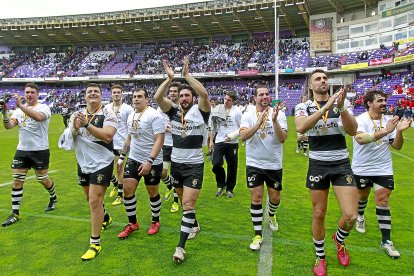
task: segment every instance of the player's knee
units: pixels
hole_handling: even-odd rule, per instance
[[[354,224],[356,220],[358,215],[357,211],[353,212],[351,212],[345,213],[344,212],[343,217],[345,221],[348,225],[352,225]]]
[[[384,207],[388,207],[389,202],[389,198],[385,196],[383,197],[377,197],[375,201],[376,201],[376,205],[379,206]]]
[[[313,211],[313,215],[314,219],[319,220],[324,220],[326,216],[326,209],[324,209],[318,208]]]
[[[194,202],[189,200],[185,200],[183,199],[182,203],[184,211],[185,210],[191,210],[195,208],[195,206]]]
[[[252,203],[256,205],[261,204],[263,199],[263,195],[260,193],[252,193]]]
[[[43,185],[46,185],[48,182],[48,173],[44,174],[36,174],[36,177],[37,181]]]
[[[95,209],[99,207],[100,206],[102,206],[102,200],[96,195],[89,195],[88,198],[89,198],[88,203],[89,201],[89,205],[91,209]]]
[[[26,173],[14,173],[12,174],[13,180],[13,184],[18,186],[20,186],[25,182],[26,178]]]

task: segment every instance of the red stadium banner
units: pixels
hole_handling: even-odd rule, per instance
[[[379,65],[388,64],[393,62],[393,58],[387,58],[383,59],[376,59],[372,60],[369,62],[369,66],[374,66]]]
[[[311,51],[319,52],[320,51],[331,51],[331,47],[332,25],[332,19],[330,18],[321,18],[319,19],[315,19],[311,20],[310,33],[310,37]]]
[[[239,71],[238,74],[240,76],[255,76],[259,74],[259,70],[248,70],[246,71]]]

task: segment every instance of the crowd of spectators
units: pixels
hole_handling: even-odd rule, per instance
[[[13,53],[0,59],[0,71],[6,77],[33,77],[33,74],[38,74],[34,77],[53,77],[99,75],[104,66],[113,61],[113,64],[124,62],[131,65],[121,73],[130,75],[163,74],[162,60],[167,58],[178,73],[182,65],[182,61],[185,55],[191,60],[191,71],[195,73],[224,72],[235,72],[249,70],[257,70],[261,72],[273,72],[275,59],[275,41],[273,37],[253,37],[239,41],[227,39],[213,41],[208,43],[188,41],[157,42],[138,44],[134,46],[117,44],[106,46],[77,47],[58,53],[44,53],[39,50]],[[308,38],[279,39],[279,69],[303,70],[307,67],[328,67],[328,69],[339,69],[342,64],[364,62],[374,59],[392,57],[410,52],[414,44],[408,46],[398,52],[393,48],[379,49],[348,54],[319,56],[310,58],[309,42]],[[136,59],[137,55],[141,55],[144,48],[143,58]],[[123,56],[120,60],[117,56],[118,52]],[[39,70],[46,67],[48,70]]]

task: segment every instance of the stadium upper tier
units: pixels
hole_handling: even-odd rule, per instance
[[[105,47],[97,47],[93,48],[83,47],[68,48],[64,53],[43,53],[38,50],[34,51],[0,55],[0,73],[5,77],[12,78],[63,77],[67,76],[71,77],[113,75],[151,75],[163,73],[162,60],[167,58],[179,74],[184,56],[188,56],[191,61],[191,72],[196,73],[229,72],[238,73],[246,71],[261,73],[275,72],[275,43],[273,37],[245,39],[239,42],[229,40],[213,41],[210,45],[184,41],[142,44],[135,47],[129,47],[122,45],[114,49],[105,49]],[[279,40],[279,60],[278,65],[282,72],[304,72],[306,68],[319,67],[325,67],[330,70],[344,69],[344,65],[362,64],[367,63],[365,67],[393,63],[394,58],[414,54],[414,43],[399,50],[393,47],[348,54],[310,57],[309,42],[308,38],[294,38]]]

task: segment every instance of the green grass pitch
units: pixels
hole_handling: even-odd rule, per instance
[[[57,141],[63,129],[62,117],[54,114],[50,123],[49,134],[51,152],[50,175],[55,183],[59,199],[56,211],[48,213],[43,211],[48,202],[48,193],[32,178],[25,183],[21,212],[21,220],[14,225],[0,229],[0,275],[119,275],[132,273],[138,275],[257,275],[263,264],[259,258],[269,258],[264,263],[271,271],[271,275],[310,275],[314,260],[314,252],[311,234],[311,206],[308,190],[304,187],[308,158],[295,154],[296,136],[293,119],[289,117],[289,136],[284,146],[284,161],[282,201],[278,211],[279,231],[272,234],[272,250],[260,253],[251,251],[248,246],[254,234],[249,212],[250,204],[250,195],[245,183],[245,147],[240,146],[238,179],[234,198],[228,200],[223,196],[218,198],[214,195],[216,188],[210,161],[206,160],[203,187],[197,203],[197,218],[201,226],[201,233],[186,245],[187,257],[182,265],[172,263],[172,255],[179,238],[181,212],[173,214],[169,212],[171,202],[163,202],[160,233],[152,237],[147,234],[150,223],[151,215],[147,193],[141,183],[137,190],[139,230],[126,240],[120,240],[116,237],[126,224],[127,219],[123,205],[115,207],[110,205],[114,198],[105,197],[106,207],[115,222],[101,235],[102,251],[93,261],[82,262],[80,257],[87,249],[90,235],[89,210],[81,189],[77,183],[75,152],[67,152],[57,148]],[[336,222],[339,216],[339,206],[331,190],[326,224],[326,250],[329,275],[413,275],[414,245],[414,203],[412,199],[414,188],[412,184],[414,153],[414,129],[410,129],[403,134],[406,138],[403,149],[393,156],[396,186],[390,200],[392,216],[392,238],[401,255],[400,260],[392,260],[379,248],[380,234],[375,214],[375,205],[371,194],[366,214],[367,234],[361,234],[353,230],[346,242],[351,256],[351,265],[347,268],[341,267],[336,258],[336,251],[330,238],[336,227]],[[10,192],[11,171],[10,166],[18,139],[17,129],[7,131],[1,126],[0,134],[0,217],[2,221],[9,215],[11,207]],[[165,190],[165,184],[160,184],[161,196]],[[348,146],[352,148],[351,140],[348,136]],[[263,227],[269,227],[265,221]],[[33,176],[32,170],[28,176]]]

